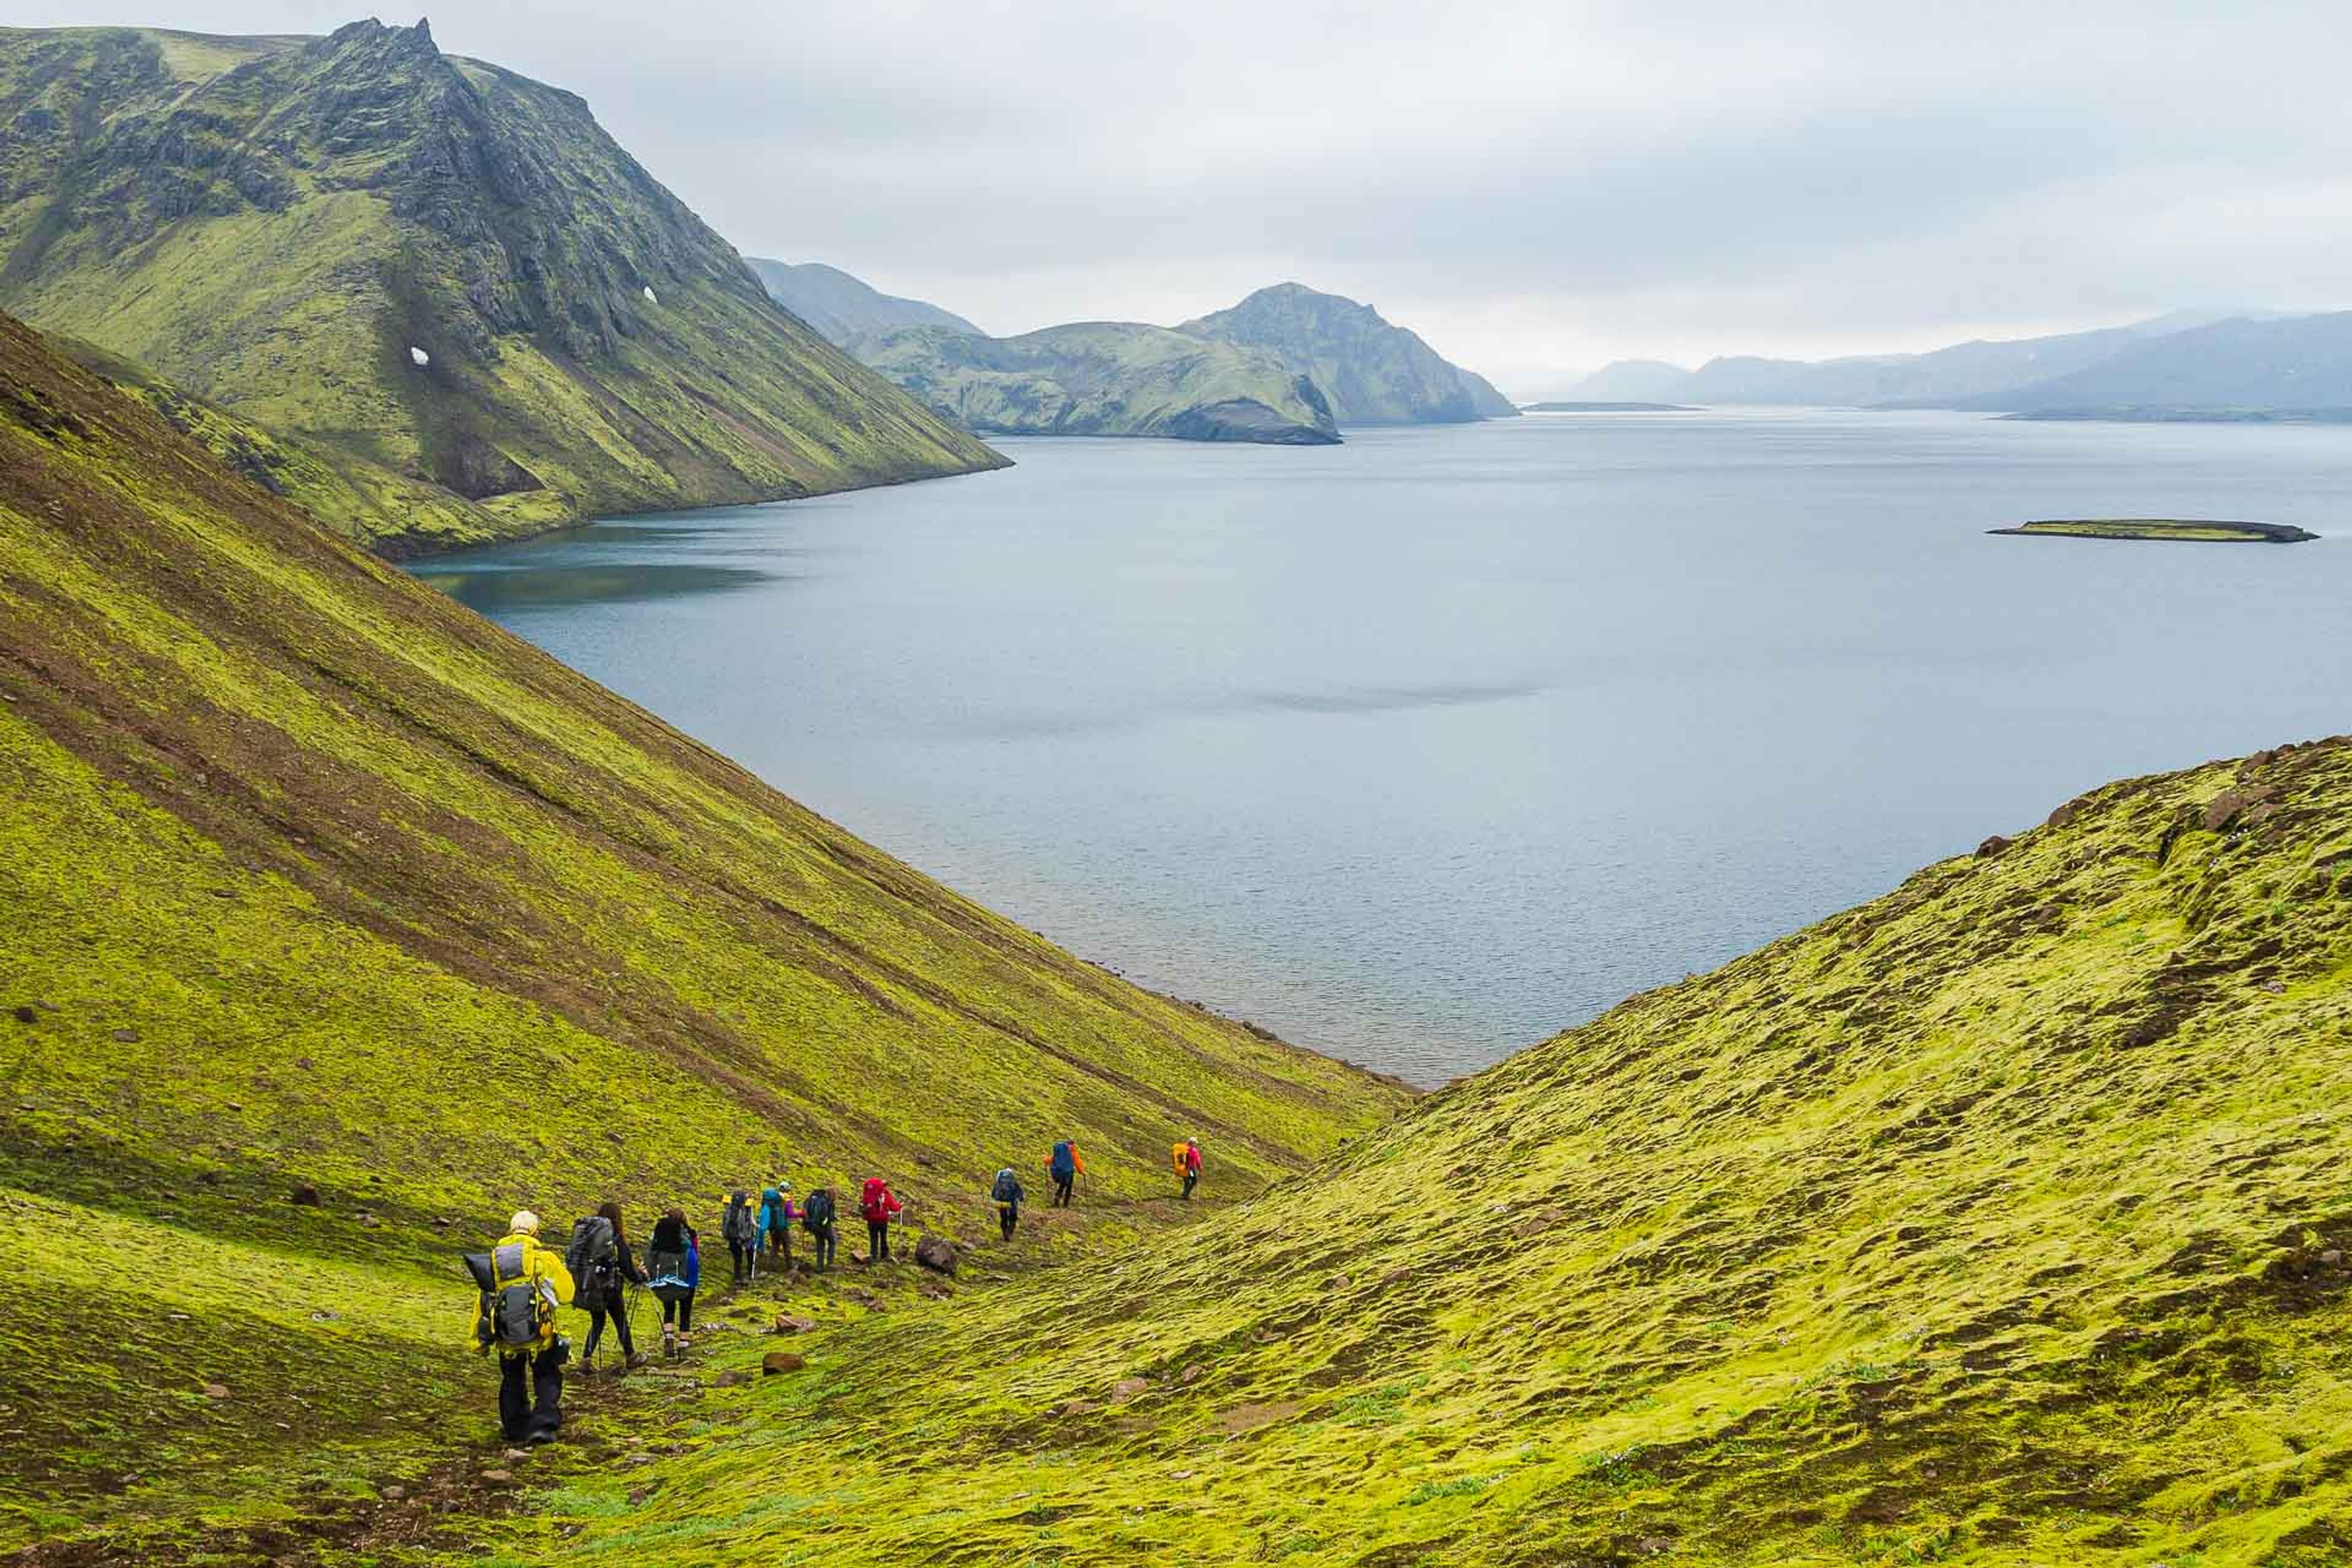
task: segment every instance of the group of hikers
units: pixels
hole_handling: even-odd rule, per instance
[[[618,1203],[608,1201],[575,1225],[562,1252],[541,1243],[540,1217],[527,1209],[514,1214],[505,1236],[487,1253],[467,1255],[465,1260],[480,1290],[473,1333],[476,1348],[500,1359],[500,1426],[508,1442],[538,1444],[554,1440],[561,1426],[563,1372],[571,1346],[557,1326],[557,1310],[570,1305],[588,1313],[591,1323],[581,1351],[583,1373],[590,1373],[609,1323],[618,1340],[625,1367],[638,1367],[647,1360],[635,1347],[624,1292],[632,1287],[648,1289],[661,1304],[663,1350],[673,1358],[691,1346],[693,1305],[701,1280],[698,1234],[677,1206],[667,1209],[653,1227],[641,1265],[630,1245]],[[763,1189],[756,1205],[740,1187],[728,1194],[719,1231],[729,1247],[736,1287],[758,1279],[763,1262],[771,1273],[792,1269],[792,1230],[795,1223],[809,1235],[813,1266],[821,1271],[835,1266],[836,1204],[831,1188],[820,1185],[796,1205],[790,1181],[779,1178]],[[882,1177],[864,1181],[857,1207],[867,1225],[867,1264],[892,1262],[889,1230],[905,1207]],[[1056,1142],[1044,1162],[1059,1208],[1072,1205],[1076,1177],[1086,1170],[1073,1140]],[[998,1208],[1002,1238],[1013,1239],[1025,1194],[1013,1169],[998,1170],[989,1194]],[[1197,1139],[1188,1138],[1171,1150],[1182,1199],[1192,1197],[1203,1164]]]

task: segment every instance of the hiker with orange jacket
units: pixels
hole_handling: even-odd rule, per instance
[[[891,1218],[902,1212],[903,1205],[891,1192],[887,1182],[880,1177],[868,1177],[864,1184],[860,1210],[868,1226],[868,1264],[890,1260],[888,1233]]]
[[[1055,1143],[1045,1164],[1055,1185],[1054,1206],[1069,1206],[1072,1202],[1075,1179],[1085,1168],[1074,1141],[1065,1140]]]
[[[1171,1158],[1174,1171],[1181,1182],[1181,1197],[1189,1202],[1202,1169],[1202,1158],[1196,1138],[1189,1138],[1171,1149]]]

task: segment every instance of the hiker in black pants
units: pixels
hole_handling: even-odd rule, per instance
[[[736,1189],[730,1195],[722,1220],[721,1234],[729,1247],[733,1267],[732,1284],[741,1286],[755,1275],[758,1223],[746,1189]]]
[[[646,1359],[634,1349],[632,1329],[624,1303],[624,1286],[646,1284],[646,1276],[638,1268],[625,1232],[618,1203],[608,1200],[596,1213],[611,1228],[611,1257],[591,1259],[583,1276],[575,1274],[576,1300],[589,1310],[592,1323],[582,1350],[582,1372],[593,1372],[594,1355],[609,1318],[616,1331],[625,1368],[642,1366]]]
[[[815,1268],[825,1270],[835,1263],[837,1240],[835,1212],[835,1201],[830,1186],[820,1186],[812,1190],[801,1211],[801,1223],[812,1238],[813,1260]]]
[[[1074,1141],[1064,1140],[1055,1142],[1046,1163],[1048,1173],[1055,1185],[1054,1206],[1066,1207],[1072,1205],[1075,1179],[1085,1168]]]
[[[691,1315],[699,1277],[698,1237],[687,1223],[681,1210],[673,1206],[656,1225],[649,1241],[646,1263],[652,1290],[663,1304],[663,1336],[666,1352],[672,1356],[691,1346]]]
[[[1010,1242],[1017,1229],[1019,1206],[1026,1195],[1014,1172],[1008,1167],[1000,1170],[993,1180],[992,1197],[999,1210],[1002,1239]]]

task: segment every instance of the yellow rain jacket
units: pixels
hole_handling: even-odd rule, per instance
[[[535,1236],[517,1231],[504,1237],[491,1249],[492,1271],[498,1290],[519,1282],[528,1282],[541,1293],[545,1308],[538,1313],[539,1337],[531,1351],[552,1349],[558,1337],[555,1309],[572,1304],[576,1286],[560,1253],[541,1244]],[[473,1341],[481,1350],[494,1349],[486,1314],[478,1308]],[[508,1353],[523,1353],[516,1347],[497,1347]]]

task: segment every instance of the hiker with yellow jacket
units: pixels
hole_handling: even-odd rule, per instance
[[[512,1215],[509,1232],[488,1253],[470,1255],[467,1261],[482,1290],[472,1337],[478,1351],[499,1356],[501,1379],[499,1404],[502,1432],[509,1442],[547,1443],[555,1439],[562,1422],[562,1367],[569,1355],[569,1343],[556,1330],[556,1310],[573,1302],[575,1284],[560,1253],[539,1243],[539,1217],[526,1209]]]

